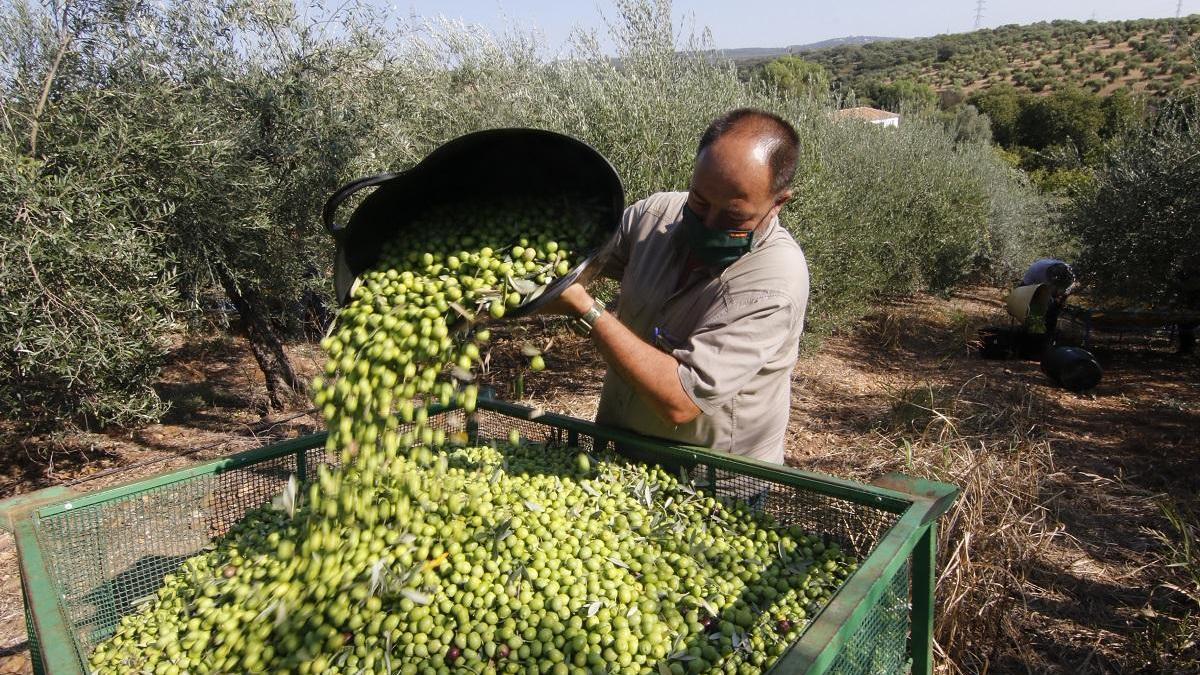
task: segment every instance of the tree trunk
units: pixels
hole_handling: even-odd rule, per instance
[[[253,288],[249,286],[241,287],[226,266],[222,265],[217,268],[218,277],[229,298],[239,313],[241,328],[245,333],[256,361],[264,374],[271,408],[280,409],[286,407],[286,394],[302,391],[304,387],[297,376],[281,342],[270,325]]]

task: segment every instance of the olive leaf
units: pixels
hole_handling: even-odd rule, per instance
[[[392,650],[392,638],[390,630],[385,639],[384,661],[385,667],[385,671],[389,673],[394,672],[391,665],[390,654]]]
[[[515,278],[509,275],[506,278],[508,282],[514,290],[523,296],[527,296],[538,290],[539,285],[534,282],[523,279]]]
[[[297,497],[299,486],[295,474],[291,474],[281,493],[273,500],[272,504],[274,508],[287,512],[289,518],[294,517],[297,504]]]
[[[400,591],[403,596],[418,605],[427,605],[432,602],[432,598],[426,594],[411,588],[402,588]]]
[[[386,567],[386,562],[384,558],[380,558],[373,564],[371,569],[369,594],[373,596],[376,595],[382,586],[383,577]]]
[[[456,302],[451,302],[447,304],[457,313],[469,321],[473,321],[475,317],[475,313],[470,312],[460,304]]]
[[[510,595],[516,597],[519,593],[519,581],[524,574],[524,567],[521,565],[517,565],[510,573],[505,585]]]
[[[506,519],[498,525],[495,531],[495,540],[497,544],[501,542],[513,533],[513,531],[510,526],[512,521],[512,517]]]

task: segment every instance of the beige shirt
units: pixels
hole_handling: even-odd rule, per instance
[[[657,193],[627,208],[603,274],[621,282],[617,318],[638,336],[677,358],[680,383],[703,414],[687,424],[675,426],[661,418],[614,369],[609,369],[605,380],[596,422],[653,436],[777,463],[784,462],[784,437],[790,410],[791,372],[796,362],[809,291],[808,269],[801,248],[775,218],[754,238],[752,249],[717,276],[706,270],[697,270],[673,293],[689,253],[685,239],[676,235],[687,192]]]

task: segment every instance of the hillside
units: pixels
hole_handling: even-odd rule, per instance
[[[1197,83],[1197,65],[1189,46],[1200,31],[1200,14],[1177,19],[1147,19],[1130,21],[1096,22],[1057,21],[1027,25],[1012,25],[966,33],[802,50],[802,57],[826,66],[840,85],[862,91],[869,82],[918,81],[940,90],[959,90],[965,94],[999,83],[1009,83],[1019,89],[1037,93],[1057,89],[1065,84],[1082,85],[1103,95],[1122,88],[1156,95]]]
[[[889,37],[871,36],[845,36],[802,45],[792,45],[784,47],[754,47],[717,50],[720,55],[739,63],[755,63],[767,61],[784,55],[847,46],[858,46],[878,42],[884,42],[898,39]]]

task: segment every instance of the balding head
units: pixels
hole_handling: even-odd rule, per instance
[[[776,115],[753,109],[740,109],[724,115],[709,126],[700,142],[689,189],[688,206],[711,230],[756,230],[772,220],[791,197],[790,183],[795,173],[798,154],[798,139],[792,127]]]
[[[697,150],[697,157],[718,141],[728,136],[735,136],[743,147],[754,154],[753,159],[764,162],[770,171],[770,189],[777,194],[788,188],[794,178],[798,162],[799,140],[797,132],[787,121],[775,114],[755,108],[740,108],[725,114],[712,122],[701,137]]]

